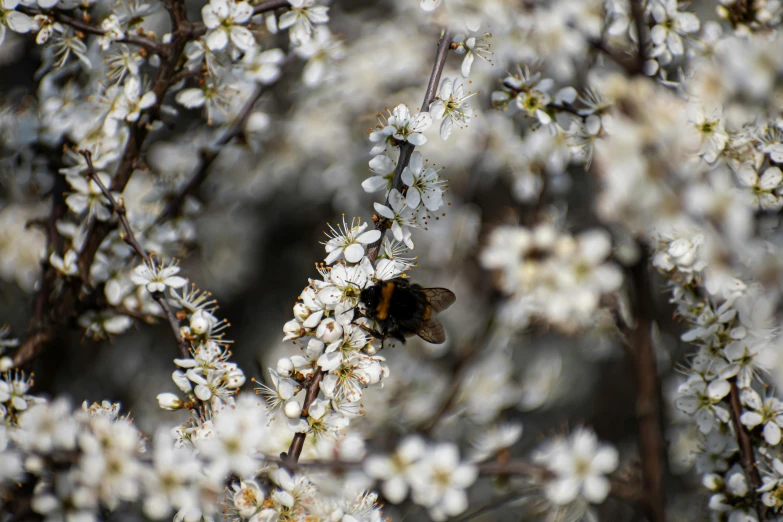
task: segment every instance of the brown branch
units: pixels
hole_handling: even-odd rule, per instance
[[[201,164],[195,174],[167,205],[157,221],[159,223],[178,215],[187,196],[193,194],[201,185],[207,177],[210,167],[218,156],[223,146],[227,145],[232,139],[240,135],[247,120],[251,114],[254,107],[265,91],[262,87],[257,87],[255,92],[247,101],[231,124],[212,146],[201,150]]]
[[[632,269],[633,281],[636,294],[635,326],[627,335],[630,346],[629,354],[637,385],[636,409],[639,449],[641,459],[644,487],[647,497],[646,507],[649,519],[653,522],[665,522],[666,518],[665,508],[666,504],[664,481],[666,470],[666,457],[665,440],[663,432],[663,414],[661,406],[661,387],[657,367],[657,361],[651,335],[653,312],[651,308],[652,300],[648,270],[649,258],[647,250],[643,248],[643,256]]]
[[[318,369],[315,373],[307,387],[305,397],[301,414],[301,418],[306,420],[309,412],[309,408],[317,397],[320,390],[320,384],[326,373],[324,370]],[[297,463],[303,449],[304,443],[306,439],[306,433],[302,432],[295,434],[287,452],[281,456],[286,463]]]
[[[122,192],[139,162],[143,143],[148,134],[150,123],[160,118],[160,109],[165,95],[175,74],[179,58],[192,33],[192,25],[187,21],[184,2],[178,0],[166,5],[169,12],[173,28],[171,42],[168,46],[167,58],[163,59],[156,76],[153,86],[153,91],[156,96],[156,103],[147,110],[147,118],[142,117],[131,129],[120,164],[113,178],[110,189],[115,192]],[[101,244],[111,230],[110,224],[97,222],[92,223],[87,233],[79,258],[79,265],[80,273],[85,274],[89,273],[89,268],[92,264]],[[83,280],[84,285],[90,284],[88,280]]]
[[[155,267],[156,260],[146,252],[136,238],[127,218],[127,212],[122,198],[116,200],[111,192],[100,179],[94,169],[89,151],[79,151],[84,157],[87,164],[87,177],[97,184],[102,193],[106,197],[117,216],[123,231],[121,237],[151,269]],[[184,358],[189,358],[189,341],[180,335],[179,323],[169,306],[163,292],[155,292],[150,295],[160,305],[167,320],[170,325],[180,351]]]
[[[648,41],[648,27],[643,4],[643,0],[631,0],[631,13],[635,24],[637,36],[637,70],[642,73],[647,60],[646,45]]]
[[[453,35],[450,31],[444,30],[439,41],[434,64],[425,92],[424,98],[422,103],[421,112],[429,112],[429,107],[435,97],[451,44]],[[406,141],[400,145],[400,151],[396,168],[392,182],[392,188],[401,191],[404,185],[401,177],[403,171],[409,162],[415,146]],[[381,230],[381,237],[367,249],[367,256],[370,262],[374,263],[379,253],[388,223],[382,218],[376,222],[376,229]],[[387,197],[385,204],[389,207],[389,198]]]
[[[58,22],[71,27],[83,33],[101,36],[105,35],[107,31],[101,28],[78,19],[71,17],[60,11],[56,10],[43,11],[19,5],[16,9],[30,16],[35,16],[39,15],[51,17]],[[162,45],[149,38],[135,35],[128,35],[120,39],[115,40],[116,42],[132,44],[146,49],[163,57],[167,56],[168,48],[164,45]]]
[[[30,322],[28,334],[12,357],[13,367],[19,367],[24,366],[38,355],[53,338],[54,334],[49,307],[51,295],[55,288],[55,284],[59,275],[55,267],[49,265],[48,256],[54,252],[62,257],[64,245],[57,229],[57,222],[67,214],[67,207],[65,200],[64,193],[67,189],[67,183],[64,176],[55,175],[50,213],[46,220],[45,230],[47,247],[45,251],[47,258],[42,263],[42,274],[40,283],[33,300],[33,316]],[[59,151],[48,151],[50,166],[55,173],[59,169],[61,156]]]
[[[753,445],[746,427],[742,423],[740,419],[742,412],[739,396],[739,391],[736,382],[736,378],[729,379],[730,387],[729,402],[732,422],[739,447],[741,463],[747,477],[749,484],[749,494],[760,522],[766,522],[767,508],[761,501],[757,491],[761,484],[761,478],[755,460]]]
[[[53,337],[53,332],[51,328],[47,328],[35,331],[28,335],[13,355],[12,358],[13,367],[17,368],[23,366],[36,357],[42,351],[43,347],[51,341]]]

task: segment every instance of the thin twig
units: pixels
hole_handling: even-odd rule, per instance
[[[188,182],[167,205],[157,220],[159,223],[178,215],[187,196],[193,194],[201,185],[207,177],[210,167],[218,156],[222,148],[241,133],[255,105],[266,90],[259,86],[251,97],[247,101],[231,124],[219,138],[210,147],[201,150],[201,163],[197,171]]]
[[[309,408],[317,397],[320,390],[320,384],[326,372],[320,368],[314,375],[310,383],[308,384],[301,414],[302,418],[307,419]],[[288,463],[297,463],[303,449],[307,434],[303,431],[295,434],[290,445],[287,453],[280,456]]]
[[[730,389],[729,402],[732,421],[738,444],[740,453],[740,459],[749,483],[749,493],[760,522],[766,522],[766,506],[760,501],[760,497],[757,491],[761,484],[761,478],[756,464],[752,441],[748,432],[745,426],[740,419],[742,412],[739,396],[739,391],[736,382],[736,378],[729,379],[731,388]]]
[[[521,460],[512,460],[507,462],[488,461],[475,464],[478,472],[481,476],[488,477],[502,476],[507,477],[529,477],[536,483],[544,483],[553,478],[553,473],[544,466]],[[280,460],[265,458],[266,464],[276,464],[292,471],[301,470],[319,470],[339,473],[363,468],[364,464],[363,460],[353,461],[327,460],[296,462],[284,458]],[[643,505],[645,501],[641,485],[610,479],[610,494],[613,498],[637,505]]]
[[[429,107],[435,97],[451,44],[453,34],[449,31],[444,31],[439,41],[435,60],[422,103],[421,112],[429,112]],[[406,141],[400,145],[400,151],[396,168],[392,182],[392,190],[402,191],[403,186],[402,173],[409,162],[415,146]],[[381,230],[381,237],[367,249],[367,258],[373,264],[379,253],[385,231],[389,227],[386,219],[380,218],[376,223],[376,229]],[[389,207],[389,200],[388,195],[385,204]]]
[[[90,179],[95,182],[112,207],[118,218],[123,231],[121,237],[151,269],[155,267],[155,260],[144,249],[136,238],[127,218],[127,212],[122,197],[118,201],[100,179],[94,169],[90,151],[79,151],[84,157],[87,164],[87,174]],[[189,341],[180,335],[179,323],[167,302],[163,292],[154,292],[150,294],[160,306],[167,320],[170,325],[180,351],[184,358],[189,358]]]
[[[56,21],[73,28],[83,33],[102,36],[106,34],[107,31],[97,26],[85,22],[67,15],[59,10],[42,11],[24,6],[18,6],[16,9],[30,16],[35,16],[39,15],[52,17]],[[160,44],[149,38],[135,35],[128,35],[115,41],[121,43],[126,43],[139,46],[161,56],[167,56],[168,48],[164,45]]]

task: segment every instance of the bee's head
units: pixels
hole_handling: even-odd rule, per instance
[[[367,308],[372,310],[376,308],[380,300],[381,295],[380,286],[376,285],[372,285],[374,286],[369,286],[362,289],[360,295],[360,302],[364,304]]]

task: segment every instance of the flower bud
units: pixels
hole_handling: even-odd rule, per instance
[[[174,410],[181,409],[183,405],[182,401],[175,394],[171,393],[162,393],[157,395],[157,399],[160,407],[166,410]]]
[[[305,335],[305,331],[301,324],[296,320],[291,320],[284,324],[283,331],[285,334],[284,340],[296,339],[301,337]]]
[[[370,342],[364,347],[363,351],[368,355],[375,355],[378,351],[374,344]]]
[[[296,419],[300,417],[302,409],[301,406],[297,400],[291,400],[285,403],[284,410],[285,416],[291,419]]]
[[[190,328],[193,334],[198,335],[202,335],[208,331],[210,327],[210,323],[208,315],[204,313],[200,310],[198,310],[190,317]]]
[[[703,476],[702,484],[711,491],[716,492],[723,489],[724,485],[724,479],[719,475],[714,473],[710,473]]]
[[[290,377],[294,369],[294,365],[290,358],[281,358],[277,364],[277,371],[280,376],[286,377]]]
[[[303,322],[311,315],[311,311],[302,303],[296,303],[293,309],[294,317],[298,320]]]
[[[238,368],[234,368],[225,375],[226,387],[233,389],[239,388],[246,382],[246,378],[244,372]]]
[[[5,357],[0,358],[0,372],[4,372],[9,370],[14,366],[13,361],[10,357],[7,356]]]
[[[343,328],[334,319],[330,318],[322,321],[319,325],[316,331],[317,337],[328,344],[332,343],[342,338],[343,334]]]

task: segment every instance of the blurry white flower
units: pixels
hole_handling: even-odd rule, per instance
[[[369,476],[382,481],[381,490],[386,498],[390,503],[399,504],[404,500],[408,492],[408,485],[412,480],[412,474],[416,470],[415,465],[425,454],[427,450],[424,440],[417,436],[409,436],[402,440],[394,453],[388,457],[375,455],[369,457],[365,460],[364,469]]]
[[[22,448],[28,451],[33,451],[45,455],[58,450],[73,450],[76,446],[79,427],[74,417],[70,406],[66,400],[59,399],[50,404],[44,403],[35,404],[19,416],[19,429],[10,433],[13,440]],[[0,386],[0,393],[2,393],[2,386]],[[16,402],[15,406],[21,405]]]
[[[88,179],[78,176],[67,176],[66,179],[74,191],[66,196],[66,203],[71,210],[78,215],[83,215],[85,211],[89,211],[87,215],[101,221],[108,221],[112,212],[109,207],[109,202],[98,184],[92,179]],[[96,175],[104,187],[110,187],[112,178],[106,173],[99,171]]]
[[[444,520],[448,517],[458,515],[466,510],[468,506],[468,501],[465,489],[472,485],[477,478],[478,472],[473,465],[460,462],[458,449],[456,445],[449,443],[443,443],[428,449],[423,459],[419,461],[409,475],[415,502],[428,508],[434,520]]]
[[[699,154],[703,156],[705,160],[710,163],[715,162],[718,157],[724,150],[729,140],[728,134],[725,129],[722,114],[717,108],[708,115],[703,104],[692,102],[687,105],[687,111],[689,119],[699,136],[702,146]]]
[[[554,441],[535,457],[535,461],[550,470],[555,476],[546,485],[546,495],[551,502],[558,505],[570,504],[581,495],[589,502],[599,504],[605,500],[610,490],[610,483],[606,476],[616,470],[618,465],[618,452],[614,447],[604,444],[599,444],[596,435],[591,431],[584,429],[578,429],[567,439]]]
[[[295,49],[296,54],[307,61],[302,72],[302,78],[305,85],[309,87],[314,87],[325,81],[329,81],[335,74],[337,63],[345,57],[345,49],[342,41],[334,36],[326,26],[316,26],[314,32],[314,36]]]
[[[140,79],[136,76],[129,76],[125,81],[123,89],[123,93],[119,98],[113,110],[108,116],[121,120],[125,120],[129,122],[134,122],[139,119],[141,111],[154,105],[156,101],[156,94],[152,91],[148,91],[141,95],[142,85]]]
[[[279,49],[271,49],[262,51],[257,47],[253,47],[245,53],[242,59],[242,63],[249,77],[262,84],[267,85],[274,83],[281,76],[281,70],[280,66],[285,58],[284,52]]]
[[[750,192],[754,204],[760,209],[770,211],[776,211],[783,208],[783,197],[780,196],[783,191],[783,173],[779,167],[768,167],[760,177],[753,166],[749,164],[744,164],[737,170],[736,174],[740,184]]]
[[[434,11],[441,4],[443,0],[420,0],[420,6],[424,11],[429,12]]]
[[[194,507],[198,502],[198,490],[192,484],[198,475],[202,473],[201,466],[190,448],[175,448],[172,436],[168,430],[159,430],[155,435],[153,444],[152,461],[153,466],[145,469],[142,480],[145,492],[143,509],[146,516],[155,519],[161,519],[170,516],[171,512]]]
[[[694,14],[679,12],[679,6],[677,0],[656,0],[652,5],[652,16],[656,24],[650,31],[650,36],[654,44],[658,46],[666,45],[673,56],[678,56],[684,54],[683,38],[690,34],[698,31],[700,27],[699,19]]]
[[[103,51],[106,51],[114,41],[119,40],[125,37],[125,32],[122,27],[120,20],[116,14],[109,14],[101,23],[101,28],[104,32],[98,39],[99,45]]]
[[[52,252],[49,258],[50,264],[58,270],[61,274],[68,276],[76,275],[78,272],[78,261],[76,252],[69,249],[62,258],[54,252]]]
[[[328,7],[315,5],[315,0],[288,0],[291,6],[290,10],[281,15],[277,25],[279,29],[289,29],[289,36],[293,45],[302,45],[313,36],[314,25],[323,24],[329,22]]]
[[[523,429],[521,423],[508,423],[490,427],[487,431],[483,431],[472,443],[473,449],[470,459],[473,462],[481,462],[503,450],[510,448],[521,438]]]

